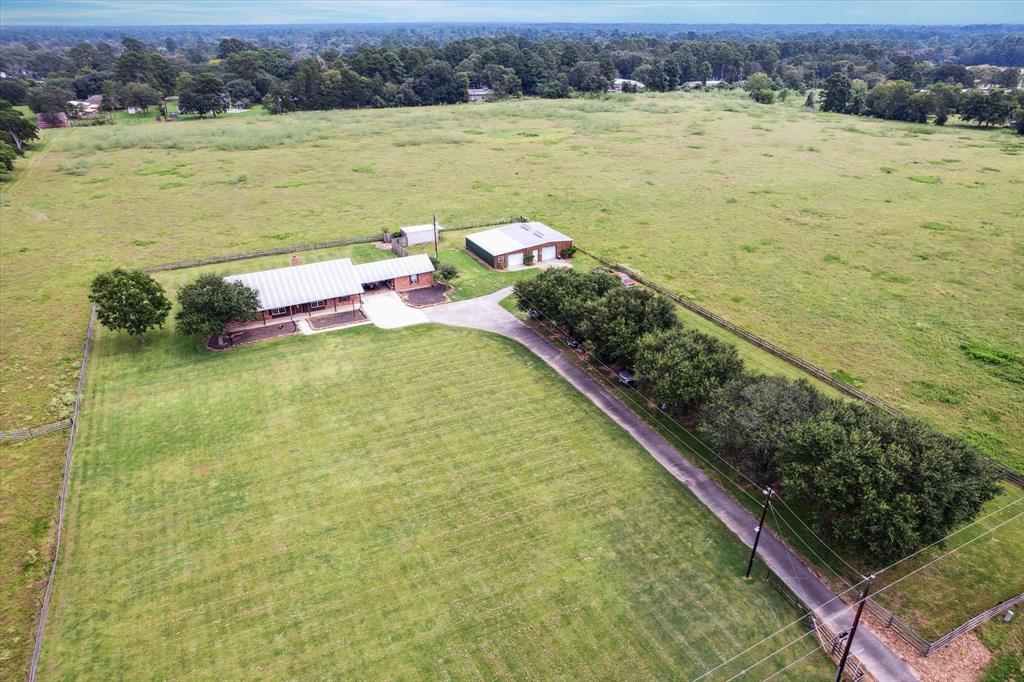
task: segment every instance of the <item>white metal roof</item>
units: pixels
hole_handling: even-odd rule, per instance
[[[400,228],[403,234],[425,233],[423,232],[432,233],[434,228],[433,224],[424,224],[422,225],[417,225],[404,227]],[[437,227],[438,233],[445,229],[442,225],[438,224]]]
[[[363,289],[350,258],[332,260],[225,277],[225,281],[239,281],[259,294],[261,309],[282,308],[303,303],[362,293]]]
[[[500,255],[552,242],[561,242],[572,241],[570,237],[540,222],[521,222],[496,227],[489,230],[468,235],[466,239],[475,243],[493,255]]]
[[[354,266],[357,279],[362,284],[381,281],[398,277],[433,272],[434,268],[430,258],[423,253],[399,258],[390,258],[378,261],[359,264]]]

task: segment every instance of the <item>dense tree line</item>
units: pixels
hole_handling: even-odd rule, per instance
[[[1011,89],[1019,82],[1019,69],[969,70],[957,61],[957,49],[977,49],[980,34],[968,30],[943,34],[926,48],[905,37],[901,41],[883,30],[818,33],[778,31],[774,38],[755,38],[741,32],[714,33],[653,31],[649,33],[593,32],[582,27],[577,31],[532,29],[513,35],[483,35],[446,39],[463,33],[440,28],[436,42],[412,38],[399,27],[390,33],[368,33],[337,48],[319,32],[302,44],[289,31],[282,42],[258,31],[259,41],[230,36],[214,43],[191,34],[145,41],[131,35],[114,42],[103,40],[48,47],[30,41],[8,44],[1,59],[10,72],[45,79],[45,86],[6,78],[0,93],[12,102],[50,106],[61,97],[83,98],[102,93],[108,106],[152,107],[155,99],[177,94],[201,105],[188,110],[218,114],[212,103],[213,94],[226,102],[261,102],[276,114],[290,110],[423,105],[466,101],[468,86],[488,86],[497,98],[522,94],[551,97],[604,92],[616,77],[639,80],[651,91],[671,91],[687,83],[759,81],[750,96],[765,104],[790,89],[818,87],[839,74],[870,89],[886,81],[905,81],[920,89],[940,82],[970,87],[981,81]],[[1020,38],[1011,32],[994,36],[1012,53]],[[196,81],[202,76],[202,92],[196,92]]]
[[[996,478],[980,452],[961,441],[941,434],[917,419],[890,414],[870,405],[828,398],[806,381],[746,372],[735,345],[680,324],[673,302],[646,289],[623,287],[615,275],[605,272],[583,273],[568,269],[552,269],[516,284],[514,290],[518,306],[578,342],[599,361],[634,370],[640,389],[670,415],[693,420],[718,453],[759,485],[772,485],[803,511],[805,520],[827,542],[859,557],[867,565],[892,561],[941,538],[956,526],[975,517],[983,505],[998,493]]]
[[[863,81],[850,79],[845,73],[835,73],[826,80],[822,93],[821,110],[826,111],[921,123],[927,123],[933,115],[935,125],[945,125],[950,114],[958,114],[962,120],[985,126],[1011,125],[1018,133],[1024,134],[1024,90],[1005,92],[1001,90],[981,90],[963,89],[959,83],[937,82],[926,88],[918,88],[908,80],[896,80],[880,83],[869,89]],[[1016,69],[1006,69],[1015,73],[1014,78],[1020,78]]]

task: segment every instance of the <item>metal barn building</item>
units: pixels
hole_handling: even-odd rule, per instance
[[[465,239],[466,249],[471,253],[495,269],[504,270],[514,270],[525,266],[527,254],[533,255],[532,262],[537,263],[554,260],[561,257],[563,251],[572,246],[572,238],[539,222],[521,222],[501,226],[469,235]]]

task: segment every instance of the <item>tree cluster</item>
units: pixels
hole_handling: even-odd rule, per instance
[[[210,43],[202,30],[157,38],[140,28],[116,44],[103,40],[40,44],[17,42],[18,31],[7,41],[2,63],[9,71],[30,78],[42,78],[66,100],[101,93],[150,107],[153,91],[161,97],[194,93],[185,90],[189,80],[205,72],[219,79],[231,101],[260,102],[275,114],[292,110],[422,105],[465,101],[467,87],[487,86],[496,99],[522,94],[549,97],[605,92],[616,77],[642,81],[648,91],[671,91],[687,83],[746,82],[752,98],[766,104],[790,90],[817,87],[836,73],[873,87],[882,82],[904,80],[918,89],[941,82],[970,88],[978,79],[1012,89],[1020,80],[1020,70],[991,67],[968,71],[953,45],[981,48],[980,32],[963,30],[931,35],[926,48],[908,38],[914,31],[848,30],[845,35],[797,35],[787,29],[676,33],[646,26],[642,35],[594,29],[514,28],[515,35],[495,35],[468,27],[438,27],[434,29],[344,30],[310,33],[298,29],[277,31],[273,36],[237,28],[238,35]],[[16,103],[29,100],[32,81],[4,80],[0,96]],[[996,34],[1007,51],[995,64],[1013,63],[1020,40]],[[67,40],[88,32],[55,31]]]
[[[864,81],[852,80],[844,73],[835,73],[826,80],[822,93],[821,110],[926,124],[930,119],[937,125],[944,125],[951,114],[958,114],[962,120],[986,126],[1009,125],[1022,132],[1016,122],[1024,118],[1024,90],[1009,93],[996,89],[987,91],[962,88],[958,85],[944,82],[935,83],[925,90],[916,88],[909,80],[893,80],[880,83],[869,89]]]
[[[15,159],[20,156],[24,156],[27,145],[38,138],[38,129],[35,123],[26,118],[21,112],[15,109],[9,101],[0,98],[0,167],[8,171],[13,171]]]
[[[700,430],[715,449],[747,477],[761,485],[772,485],[800,509],[817,534],[870,564],[891,561],[936,540],[975,515],[999,490],[994,474],[979,451],[961,441],[942,435],[919,420],[890,414],[870,405],[828,398],[806,381],[748,373],[734,344],[681,325],[670,301],[644,288],[624,288],[614,274],[598,271],[583,273],[568,269],[552,269],[514,285],[517,306],[580,342],[600,360],[634,370],[640,389],[668,413],[697,419]]]

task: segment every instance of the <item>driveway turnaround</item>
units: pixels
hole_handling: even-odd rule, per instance
[[[422,311],[407,306],[396,292],[392,291],[370,294],[363,297],[363,311],[367,318],[377,326],[384,329],[393,329],[428,322],[427,318]]]
[[[719,518],[748,547],[752,546],[758,520],[695,466],[672,445],[617,399],[599,382],[567,359],[558,349],[500,306],[498,302],[510,293],[511,287],[487,296],[435,307],[424,311],[431,322],[495,332],[521,343],[543,360],[633,437],[659,462]],[[770,533],[762,534],[757,555],[803,602],[813,608],[816,615],[838,633],[847,631],[852,624],[853,613],[789,548]],[[919,680],[914,671],[861,621],[854,646],[856,656],[875,679],[886,682]],[[794,638],[802,631],[794,629]]]

